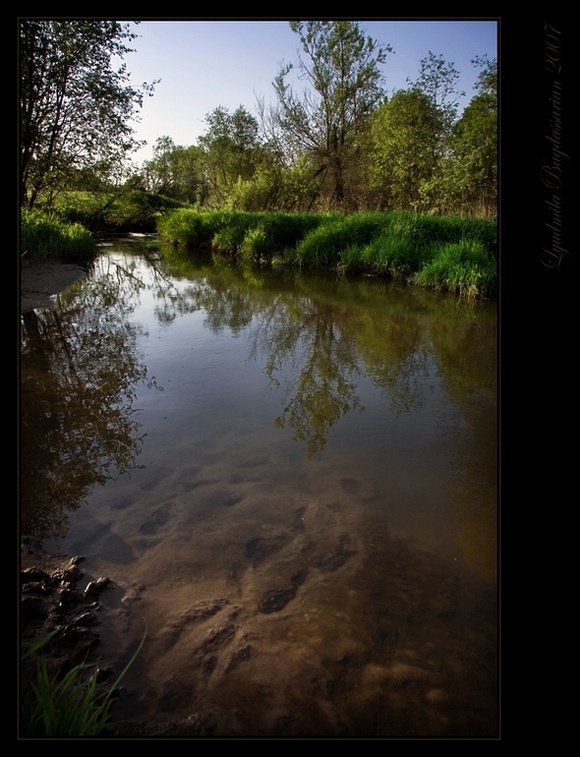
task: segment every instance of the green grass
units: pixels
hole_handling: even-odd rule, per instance
[[[89,257],[94,252],[95,244],[90,232],[79,223],[70,223],[54,214],[46,214],[39,211],[31,211],[23,210],[21,215],[20,234],[20,254],[31,258],[44,260],[51,259],[76,260]]]
[[[95,665],[83,663],[74,666],[63,676],[50,673],[46,657],[39,653],[52,637],[54,632],[39,640],[23,653],[23,661],[32,659],[35,663],[33,675],[23,692],[22,711],[22,735],[29,737],[93,737],[101,734],[110,717],[110,712],[117,689],[142,648],[146,637],[146,630],[139,646],[112,685],[104,686],[98,682],[97,670]]]
[[[479,240],[464,240],[458,243],[440,244],[435,246],[432,260],[414,275],[413,281],[419,285],[456,293],[460,296],[470,299],[489,296],[496,294],[497,284],[497,271],[495,261]]]
[[[286,213],[223,211],[204,211],[188,208],[167,213],[158,222],[159,235],[175,245],[192,249],[207,250],[248,260],[269,260],[303,267],[387,276],[457,293],[463,297],[491,296],[496,290],[497,225],[493,220],[456,217],[443,217],[404,213],[354,213],[346,216],[336,213]]]

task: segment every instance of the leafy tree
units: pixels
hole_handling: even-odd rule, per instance
[[[450,142],[450,151],[442,166],[440,182],[444,192],[447,209],[458,210],[462,213],[476,213],[482,215],[495,215],[497,202],[497,66],[496,61],[484,56],[471,61],[481,69],[475,89],[480,93],[473,98],[454,127]]]
[[[204,174],[204,152],[199,146],[176,146],[170,137],[164,136],[157,139],[154,148],[154,154],[153,159],[145,163],[143,170],[143,177],[146,190],[153,193],[166,196],[185,203],[202,203],[207,193],[207,189]]]
[[[322,174],[326,180],[328,201],[331,206],[343,208],[347,200],[347,175],[359,152],[358,138],[366,127],[375,108],[383,96],[380,68],[391,49],[364,35],[356,21],[291,21],[290,26],[300,39],[304,56],[298,58],[298,76],[309,84],[308,89],[300,95],[296,95],[288,80],[294,67],[291,63],[283,67],[273,83],[278,99],[277,122],[288,143],[297,155],[306,151],[316,168],[314,178]]]
[[[258,122],[243,106],[239,106],[232,114],[224,106],[219,106],[207,115],[205,120],[208,126],[206,134],[199,139],[199,146],[203,149],[205,156],[205,173],[209,188],[209,200],[211,205],[221,207],[231,204],[232,193],[237,183],[252,178],[260,155],[260,146]]]
[[[130,31],[128,25],[113,21],[78,20],[74,21],[22,20],[19,25],[20,59],[20,204],[33,207],[41,192],[52,194],[60,188],[72,170],[98,166],[103,176],[120,164],[136,144],[130,124],[142,103],[144,93],[152,93],[154,85],[145,84],[140,88],[131,87],[125,64],[114,68],[114,58],[123,58],[131,49],[126,45],[137,36]]]
[[[415,82],[410,82],[414,88],[425,94],[439,111],[441,115],[442,135],[449,132],[456,120],[459,100],[465,93],[456,89],[456,85],[460,75],[454,64],[446,61],[442,56],[437,56],[430,50],[427,56],[420,61],[420,69],[419,76]]]
[[[397,91],[390,101],[383,104],[374,116],[371,129],[370,183],[378,206],[382,208],[417,211],[423,210],[423,189],[432,178],[437,166],[437,147],[441,125],[441,113],[427,95],[416,89]]]

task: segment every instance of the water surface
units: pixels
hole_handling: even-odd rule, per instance
[[[148,625],[147,643],[126,681],[127,695],[116,709],[117,717],[171,719],[201,713],[217,736],[493,736],[497,734],[496,556],[497,507],[496,312],[494,303],[466,304],[447,296],[381,281],[236,267],[215,259],[163,261],[155,247],[120,241],[97,258],[90,276],[60,295],[54,309],[25,314],[22,327],[22,530],[42,536],[47,547],[85,556],[86,576],[110,575],[117,587],[104,595],[103,656],[125,661]]]

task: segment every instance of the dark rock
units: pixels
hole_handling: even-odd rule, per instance
[[[232,656],[226,668],[225,672],[228,673],[236,668],[244,661],[248,660],[253,654],[253,649],[250,644],[246,644],[238,649]]]
[[[74,627],[82,626],[85,627],[93,625],[99,621],[97,617],[94,612],[88,611],[83,612],[74,618],[70,621],[70,625]]]
[[[45,619],[48,614],[48,608],[44,599],[40,597],[27,595],[21,598],[20,607],[20,615],[22,623],[27,623],[31,621]]]
[[[324,572],[332,572],[343,566],[356,552],[347,548],[350,541],[348,535],[343,534],[340,539],[338,547],[332,552],[328,554],[316,556],[312,562],[312,566]]]
[[[95,678],[97,683],[102,683],[108,680],[111,676],[113,671],[111,665],[107,665],[103,666],[98,666],[95,671]]]
[[[58,590],[57,595],[57,602],[59,607],[71,607],[72,605],[79,604],[82,600],[82,595],[76,590],[67,585],[65,585]]]
[[[207,654],[212,654],[229,642],[235,633],[236,627],[230,623],[211,628],[208,634],[204,640],[196,650],[196,653]]]
[[[293,575],[289,585],[280,589],[274,589],[267,592],[259,603],[258,606],[259,611],[266,614],[282,610],[295,596],[299,587],[303,584],[308,574],[308,570],[303,570]]]
[[[211,617],[216,614],[228,604],[229,604],[229,600],[222,598],[217,599],[201,601],[181,615],[178,622],[179,624],[200,621]]]
[[[92,599],[100,595],[104,590],[110,586],[112,582],[109,578],[105,577],[101,577],[89,582],[84,591],[84,596],[88,599]]]
[[[50,579],[49,574],[40,568],[36,567],[32,567],[21,570],[20,576],[22,584],[34,582],[39,582],[44,581]]]
[[[247,558],[251,560],[253,565],[255,566],[280,550],[285,544],[287,540],[284,535],[280,535],[268,538],[254,538],[247,542],[245,550]]]
[[[82,575],[82,573],[79,568],[75,565],[69,565],[62,572],[60,575],[61,580],[71,583],[76,583]]]
[[[48,582],[44,581],[33,581],[23,584],[22,589],[23,594],[41,594],[46,595],[52,593],[53,588]]]

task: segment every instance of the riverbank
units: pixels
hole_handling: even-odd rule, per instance
[[[85,276],[86,272],[80,265],[60,261],[40,262],[22,260],[20,270],[20,301],[21,313],[25,313],[37,308],[43,308],[50,307],[54,302],[54,296]]]
[[[200,211],[193,208],[182,208],[159,218],[158,227],[159,236],[176,246],[192,250],[203,249],[244,260],[347,273],[381,276],[421,286],[454,293],[466,299],[476,299],[494,296],[497,291],[497,223],[493,220],[461,217],[379,212],[343,214],[337,213],[290,213],[219,211]]]

